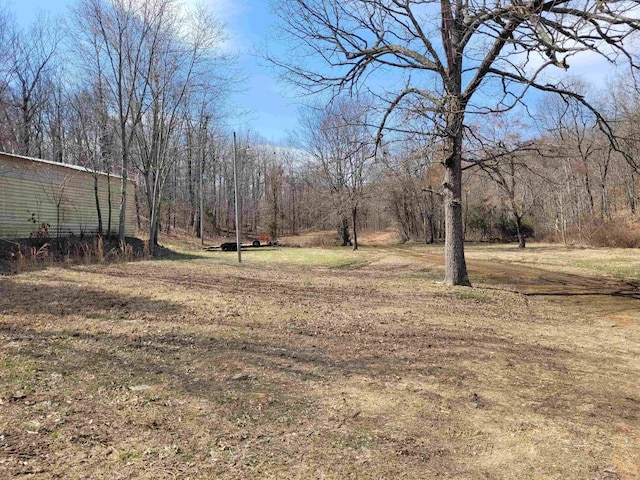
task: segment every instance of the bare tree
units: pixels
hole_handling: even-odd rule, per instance
[[[80,31],[84,32],[85,47],[93,53],[95,71],[104,75],[105,92],[109,98],[110,109],[118,119],[118,134],[120,143],[121,169],[121,192],[119,212],[119,238],[124,241],[127,201],[127,189],[131,152],[137,126],[142,120],[146,104],[138,100],[145,97],[149,86],[150,71],[153,65],[154,52],[147,49],[159,28],[158,16],[161,12],[156,7],[160,0],[149,0],[141,2],[134,0],[87,0],[78,3],[75,10],[77,20]]]
[[[13,127],[13,138],[19,154],[33,156],[42,156],[40,141],[43,127],[37,122],[47,104],[51,93],[47,79],[55,66],[54,61],[61,39],[60,31],[49,17],[39,16],[28,29],[20,29],[14,26],[13,30],[9,30],[7,44],[2,47],[8,50],[8,74],[6,80],[10,98],[9,104],[4,104],[3,114],[5,122]]]
[[[182,120],[190,117],[182,115],[182,110],[187,107],[190,94],[200,100],[198,136],[200,148],[195,149],[196,157],[199,198],[203,204],[202,192],[206,143],[206,133],[211,116],[206,110],[218,85],[215,81],[216,60],[215,53],[224,37],[221,26],[211,14],[201,9],[196,15],[185,18],[172,0],[165,0],[156,4],[157,10],[152,17],[157,24],[153,29],[154,33],[146,40],[145,49],[151,65],[145,78],[148,88],[135,94],[137,102],[148,106],[147,113],[136,129],[136,140],[140,161],[138,166],[145,180],[145,188],[149,218],[150,250],[157,244],[158,222],[164,187],[173,159],[180,152],[177,146],[178,130]]]
[[[387,203],[393,213],[400,230],[403,240],[418,240],[422,239],[429,244],[435,243],[438,232],[437,223],[442,194],[435,178],[441,177],[440,166],[434,159],[437,153],[433,149],[421,147],[414,150],[399,153],[398,158],[390,158],[390,155],[383,155],[385,179]]]
[[[308,108],[304,117],[301,133],[302,145],[314,158],[321,175],[330,193],[339,221],[339,231],[343,246],[352,244],[355,251],[358,247],[357,232],[358,208],[363,196],[365,182],[369,168],[375,157],[374,144],[375,136],[369,129],[367,120],[371,112],[371,104],[361,98],[339,97],[326,108]],[[353,229],[353,241],[350,236],[349,223]]]
[[[285,178],[285,172],[282,163],[278,157],[277,151],[272,153],[270,161],[266,161],[265,178],[265,196],[267,207],[267,216],[269,219],[267,222],[267,233],[271,242],[275,243],[278,239],[279,226],[281,223],[280,218],[283,213],[284,208],[283,201],[283,190]]]
[[[626,41],[640,26],[637,16],[640,7],[636,2],[587,0],[578,6],[567,0],[545,2],[541,0],[514,1],[447,0],[428,2],[421,0],[284,0],[276,5],[283,30],[298,47],[297,51],[289,49],[287,59],[269,58],[285,70],[295,83],[308,91],[354,89],[367,86],[389,102],[380,127],[404,131],[407,118],[430,117],[436,134],[443,140],[444,198],[446,223],[445,280],[448,284],[469,285],[464,255],[462,211],[462,161],[464,122],[467,115],[508,109],[522,100],[526,91],[531,88],[576,98],[597,114],[581,95],[560,83],[543,79],[542,72],[552,66],[564,70],[569,68],[571,57],[589,51],[614,62],[624,60],[636,68]],[[484,96],[476,95],[484,88],[491,88],[495,102]],[[391,71],[395,72],[395,85],[404,84],[400,89],[383,78]],[[321,59],[324,68],[306,60],[311,56]]]
[[[0,48],[0,107],[5,118],[7,118],[6,112],[9,101],[8,94],[10,78],[10,67],[12,58],[10,49],[4,48]],[[0,4],[0,45],[8,45],[12,44],[12,37],[15,31],[14,23],[15,21],[5,4]],[[8,135],[9,125],[3,125],[0,129],[0,146],[3,150],[8,151],[7,147],[9,143]]]
[[[94,196],[98,226],[97,233],[101,237],[104,232],[102,210],[99,193],[99,172],[103,169],[101,154],[101,130],[100,107],[96,105],[96,99],[87,90],[78,92],[68,101],[73,113],[72,119],[73,125],[71,132],[76,148],[72,155],[76,159],[76,163],[89,168],[89,172],[93,178]]]
[[[507,209],[515,224],[516,235],[520,248],[526,248],[526,235],[524,231],[523,219],[532,209],[542,191],[538,186],[542,174],[537,171],[540,166],[539,162],[532,161],[532,157],[538,156],[540,152],[533,140],[523,140],[519,132],[531,130],[525,124],[513,116],[503,115],[497,115],[486,118],[483,125],[475,126],[473,135],[469,142],[466,160],[472,164],[467,168],[478,167],[498,188],[502,200],[506,202]]]
[[[634,158],[640,158],[640,86],[631,79],[626,77],[621,77],[617,79],[615,87],[610,90],[609,103],[613,108],[618,122],[616,132],[628,153]],[[619,179],[615,182],[624,190],[631,213],[636,213],[640,199],[638,189],[638,180],[640,176],[640,170],[633,164],[622,165],[617,161],[613,172]]]

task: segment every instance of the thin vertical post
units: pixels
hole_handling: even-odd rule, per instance
[[[239,201],[238,182],[237,159],[237,147],[236,132],[233,132],[233,149],[234,153],[233,158],[234,180],[234,188],[235,210],[236,241],[237,247],[238,258],[238,262],[241,263],[241,237],[239,217]]]
[[[203,143],[202,148],[202,156],[200,164],[200,180],[199,184],[200,196],[200,230],[201,244],[204,245],[204,190],[203,186],[204,166],[205,157],[206,153],[206,149],[204,143]],[[204,142],[207,141],[203,139]],[[206,133],[205,138],[206,140]]]

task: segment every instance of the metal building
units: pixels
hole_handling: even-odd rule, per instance
[[[97,177],[98,195],[105,234],[108,226],[109,198],[109,184],[111,193],[111,231],[117,234],[120,199],[121,177],[102,173],[95,173],[90,169],[0,152],[0,238],[25,238],[47,229],[50,236],[94,234],[98,231],[98,220],[94,183]],[[128,181],[127,192],[126,235],[134,235],[136,226],[134,198],[135,186],[134,181]]]

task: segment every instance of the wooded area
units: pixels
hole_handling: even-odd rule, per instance
[[[275,238],[308,230],[335,230],[341,244],[357,246],[357,230],[397,228],[404,240],[432,242],[447,239],[447,284],[468,284],[462,240],[517,240],[523,248],[528,237],[617,246],[637,246],[640,140],[640,88],[636,82],[639,2],[501,2],[447,1],[436,4],[405,0],[363,0],[351,2],[285,0],[274,3],[282,36],[292,47],[286,60],[263,53],[306,96],[290,143],[275,145],[249,130],[240,133],[237,152],[243,232]],[[63,29],[52,19],[42,15],[28,29],[19,26],[6,6],[0,9],[0,150],[84,167],[138,180],[138,203],[125,194],[111,200],[109,207],[120,211],[120,236],[124,236],[123,218],[139,203],[138,222],[155,245],[159,229],[169,232],[178,227],[199,235],[202,216],[205,235],[228,235],[234,231],[233,143],[228,121],[232,117],[231,98],[242,86],[242,72],[224,47],[225,28],[205,7],[188,8],[177,0],[81,0],[70,9]],[[621,66],[607,88],[600,90],[564,73],[585,52]]]

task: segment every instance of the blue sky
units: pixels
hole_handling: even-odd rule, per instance
[[[283,94],[285,87],[277,82],[274,73],[260,65],[260,60],[253,55],[254,47],[262,42],[272,22],[268,0],[203,0],[227,26],[227,32],[230,37],[225,48],[229,51],[239,55],[238,67],[248,79],[242,93],[233,98],[238,110],[249,112],[245,115],[229,119],[229,123],[232,128],[239,130],[251,130],[264,136],[268,141],[276,143],[286,140],[289,131],[296,127],[297,107],[293,98],[287,98]],[[9,7],[15,14],[19,22],[24,25],[32,21],[38,11],[42,11],[64,16],[68,10],[68,6],[76,2],[64,0],[8,0]]]
[[[227,27],[227,32],[230,38],[225,47],[230,52],[238,55],[238,67],[247,78],[247,82],[239,87],[244,91],[234,97],[234,101],[238,112],[247,112],[247,114],[234,116],[229,120],[229,126],[238,131],[244,131],[248,129],[261,135],[270,143],[278,143],[286,140],[290,131],[295,128],[298,108],[295,98],[288,97],[283,92],[290,92],[291,88],[279,83],[272,71],[261,66],[262,62],[251,53],[264,41],[274,20],[269,10],[269,0],[202,0]],[[569,74],[591,82],[597,87],[605,87],[612,74],[612,68],[600,59],[591,54],[586,54],[581,57],[572,59]],[[55,15],[64,15],[74,0],[5,0],[14,12],[21,23],[28,24],[34,17],[37,10],[48,11]],[[286,52],[286,45],[273,45],[269,46]],[[182,0],[188,3],[195,2],[199,0]],[[560,76],[565,75],[562,71],[555,73]]]

